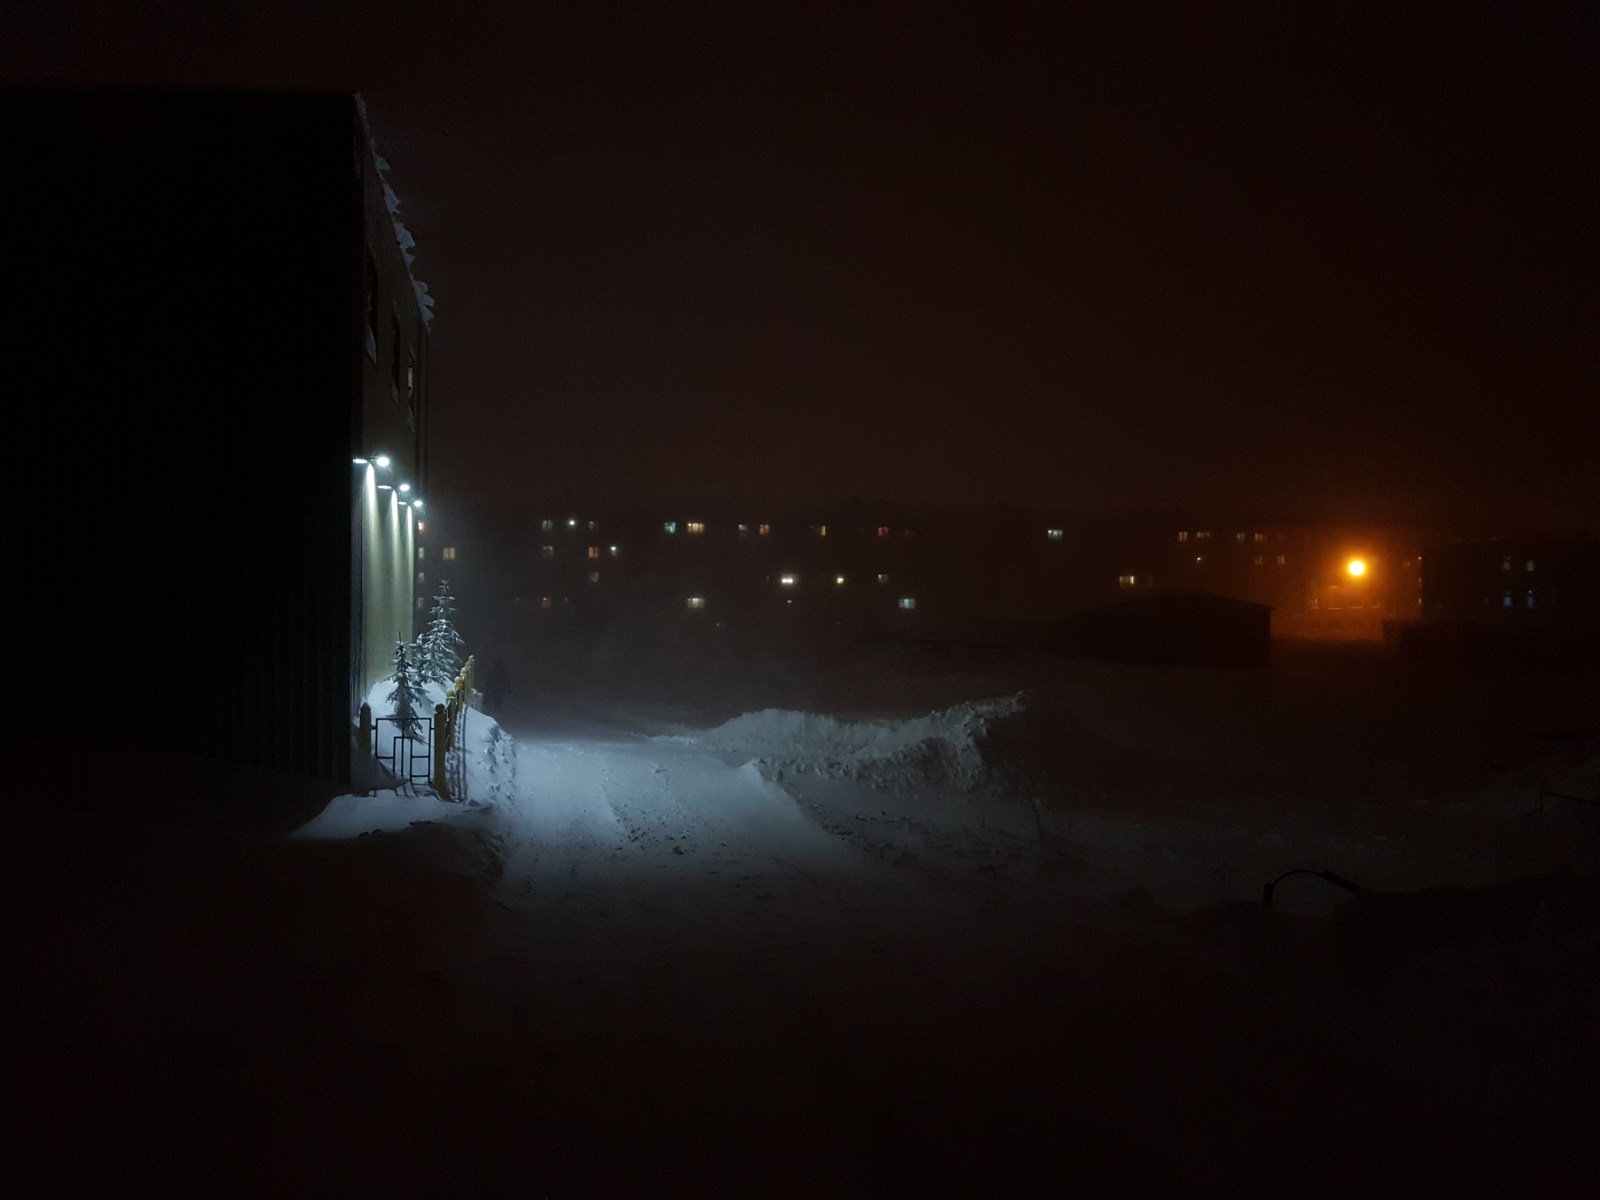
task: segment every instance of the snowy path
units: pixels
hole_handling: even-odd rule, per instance
[[[508,807],[509,842],[501,898],[518,923],[564,943],[591,944],[610,972],[647,969],[649,959],[682,955],[688,947],[710,941],[745,960],[789,961],[792,949],[832,936],[887,937],[887,928],[958,919],[948,906],[932,902],[917,878],[875,858],[813,820],[783,788],[764,779],[752,764],[734,765],[703,749],[613,731],[585,731],[582,737],[518,733],[518,796]]]

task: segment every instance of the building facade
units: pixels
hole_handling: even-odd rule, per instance
[[[1384,526],[1341,526],[1203,519],[1162,511],[1091,515],[1047,512],[1001,505],[941,508],[855,503],[799,511],[733,510],[691,505],[623,510],[584,507],[514,510],[452,525],[460,595],[489,599],[500,616],[500,630],[538,635],[677,614],[680,620],[747,625],[809,624],[864,631],[976,631],[997,637],[1108,604],[1161,593],[1205,593],[1271,609],[1271,634],[1278,638],[1381,641],[1386,622],[1416,617],[1420,607],[1420,531]]]
[[[0,111],[8,157],[7,226],[18,234],[8,274],[17,317],[7,327],[6,373],[27,420],[14,444],[34,467],[37,506],[22,541],[39,596],[36,636],[19,665],[41,694],[22,736],[37,741],[95,740],[163,752],[196,754],[332,780],[349,778],[355,707],[412,627],[416,505],[426,489],[427,300],[410,276],[406,246],[358,98],[351,94],[35,87],[6,89]]]

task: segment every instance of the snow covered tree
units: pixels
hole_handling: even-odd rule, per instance
[[[456,610],[454,598],[450,593],[447,581],[440,579],[427,624],[417,642],[417,668],[422,680],[448,685],[455,677],[461,666],[461,659],[457,651],[465,645],[454,624]]]
[[[427,697],[416,675],[416,668],[405,643],[397,641],[394,660],[395,672],[390,678],[396,684],[387,697],[403,735],[409,738],[420,734],[419,709],[427,706]]]

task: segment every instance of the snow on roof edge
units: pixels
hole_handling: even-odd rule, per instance
[[[411,282],[416,302],[425,326],[432,327],[434,300],[426,283],[418,279],[411,269],[416,241],[398,214],[400,200],[384,176],[391,166],[377,149],[364,99],[358,91],[353,94],[357,114],[378,174],[386,209],[390,217],[401,256]]]

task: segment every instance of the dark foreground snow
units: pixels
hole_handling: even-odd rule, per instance
[[[1599,897],[1591,816],[1574,802],[1531,812],[1525,780],[1501,769],[1462,785],[1399,755],[1296,794],[1294,836],[1275,846],[1259,809],[1295,756],[1250,767],[1258,791],[1166,736],[1159,756],[1110,702],[1072,727],[944,719],[948,748],[851,726],[860,716],[669,723],[551,704],[509,716],[493,804],[365,837],[352,802],[328,809],[322,839],[123,821],[24,803],[4,810],[5,966],[13,1000],[5,1075],[8,1194],[242,1194],[817,1195],[1063,1193],[1573,1195],[1592,1180],[1600,1138]],[[1385,890],[1347,899],[1285,884],[1279,911],[1260,908],[1262,872],[1297,865],[1346,867]],[[1383,785],[1395,772],[1417,804],[1396,819]],[[1083,776],[1061,776],[1060,746],[1075,745]],[[1124,796],[1107,787],[1157,760]],[[1034,711],[1073,705],[1060,691]]]

